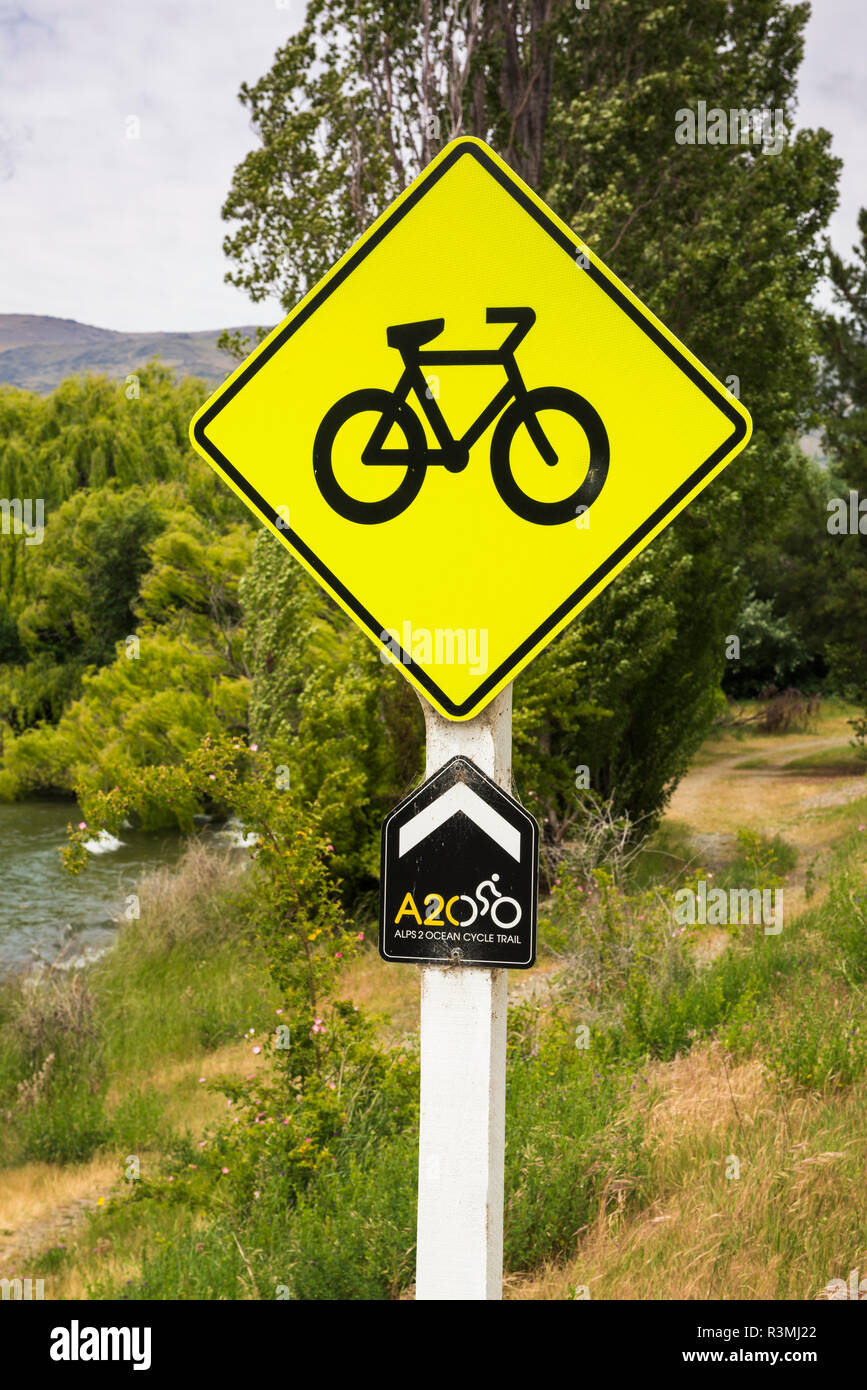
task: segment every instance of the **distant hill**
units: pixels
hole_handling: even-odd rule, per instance
[[[182,375],[192,375],[213,383],[221,381],[235,365],[230,357],[216,348],[220,330],[185,333],[172,332],[124,333],[48,316],[0,314],[0,384],[7,383],[43,394],[50,392],[67,376],[89,372],[121,379],[155,355]],[[254,339],[255,327],[247,325],[237,331]]]

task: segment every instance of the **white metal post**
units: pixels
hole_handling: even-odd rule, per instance
[[[425,966],[421,973],[421,1088],[416,1299],[421,1300],[484,1300],[502,1297],[507,979],[506,969]],[[430,776],[458,753],[467,757],[509,793],[511,789],[511,740],[512,688],[510,684],[478,717],[466,722],[447,721],[423,700],[427,737],[426,776]]]

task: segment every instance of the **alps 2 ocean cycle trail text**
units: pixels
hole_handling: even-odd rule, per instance
[[[526,388],[514,353],[535,323],[536,312],[530,307],[487,308],[486,322],[515,325],[498,350],[421,351],[422,346],[442,334],[446,323],[443,318],[394,325],[386,329],[387,344],[399,352],[405,367],[393,391],[369,387],[349,392],[327,411],[316,434],[313,450],[314,475],[321,494],[335,512],[354,523],[370,525],[393,520],[410,506],[422,487],[428,467],[441,466],[456,474],[467,467],[473,446],[503,411],[492,436],[490,458],[492,477],[499,496],[509,509],[527,522],[547,526],[571,522],[597,499],[607,478],[610,451],[607,431],[597,411],[584,397],[560,385]],[[589,464],[580,486],[563,500],[542,501],[529,497],[516,482],[512,465],[512,445],[519,427],[525,426],[539,455],[550,468],[560,461],[538,418],[541,411],[556,411],[572,418],[586,437],[590,450]],[[454,438],[421,369],[432,366],[503,366],[507,380],[460,438]],[[384,498],[366,502],[353,497],[336,479],[333,450],[340,430],[355,416],[371,412],[378,417],[360,460],[365,467],[404,469],[397,488]],[[428,447],[421,422],[407,402],[413,391],[440,447]],[[384,447],[395,426],[404,436],[406,448]]]
[[[458,755],[411,793],[384,822],[382,839],[380,952],[385,960],[432,964],[501,966],[524,969],[534,964],[538,865],[538,826],[533,816],[466,757]]]

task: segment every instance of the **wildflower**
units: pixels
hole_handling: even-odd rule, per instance
[[[78,824],[78,828],[81,830],[86,829],[86,822],[83,821]]]
[[[206,1079],[205,1077],[200,1077],[199,1080],[199,1084],[204,1084]]]
[[[174,1180],[174,1175],[170,1175],[168,1179],[169,1182],[173,1182]]]
[[[364,939],[364,932],[359,932],[356,939],[359,941],[363,941]]]
[[[251,1049],[254,1054],[258,1055],[262,1050],[260,1045],[256,1045]]]
[[[336,958],[338,959],[342,958],[342,952],[337,951],[339,952],[336,952]]]
[[[97,1201],[97,1206],[100,1207],[105,1204],[105,1197],[99,1197]]]
[[[206,1142],[204,1139],[203,1141],[199,1141],[198,1147],[199,1145],[200,1149],[205,1147]]]
[[[222,1166],[221,1173],[225,1175],[229,1173],[229,1168],[224,1166],[223,1168]]]
[[[254,752],[258,751],[258,744],[253,742],[250,746],[250,752]]]
[[[276,1009],[276,1014],[280,1015],[285,1011],[281,1008],[277,1008],[279,1009]]]

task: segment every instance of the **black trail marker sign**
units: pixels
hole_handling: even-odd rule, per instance
[[[456,756],[409,795],[385,820],[382,831],[380,953],[386,961],[527,968],[535,962],[538,858],[538,826],[533,816],[464,756]]]

